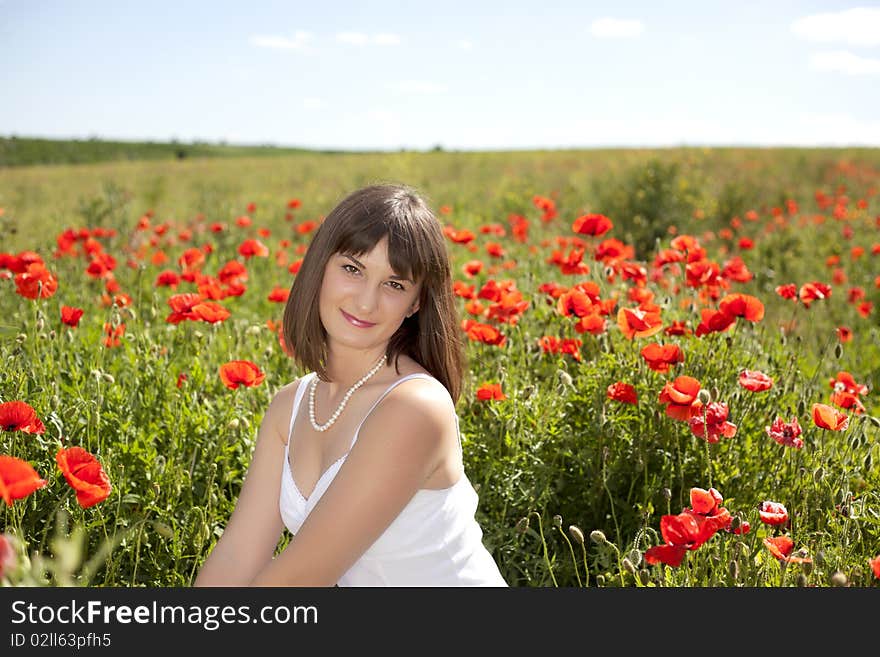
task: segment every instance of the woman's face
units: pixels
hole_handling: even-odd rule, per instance
[[[320,292],[319,307],[321,321],[328,335],[329,346],[343,346],[360,350],[370,350],[384,347],[408,315],[418,310],[419,286],[412,281],[404,278],[392,270],[387,253],[388,238],[382,238],[370,252],[355,257],[337,253],[331,256],[326,265]]]

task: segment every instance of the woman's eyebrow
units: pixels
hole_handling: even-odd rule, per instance
[[[346,257],[359,267],[363,269],[367,269],[368,268],[351,255],[345,253],[345,257]],[[390,278],[396,280],[404,281],[414,283],[411,279],[404,277],[396,275],[391,275]]]

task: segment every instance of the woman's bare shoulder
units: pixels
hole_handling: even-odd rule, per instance
[[[284,385],[276,391],[268,407],[263,421],[269,423],[274,433],[278,436],[282,443],[286,443],[291,419],[295,397],[304,377],[300,377]]]

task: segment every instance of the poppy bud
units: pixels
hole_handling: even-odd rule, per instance
[[[797,412],[798,416],[802,416],[805,412],[805,401],[802,399],[800,399],[797,406]]]
[[[870,471],[872,466],[872,453],[870,450],[863,461],[863,466],[866,471]]]
[[[627,557],[635,566],[641,565],[642,559],[642,552],[635,547],[628,552]]]
[[[731,524],[731,530],[735,532],[740,529],[742,525],[742,519],[738,514],[732,517]]]
[[[814,558],[815,563],[820,566],[824,565],[825,561],[825,556],[824,551],[820,549],[817,552]]]
[[[639,572],[639,577],[643,585],[647,585],[650,581],[650,574],[648,570],[643,568]]]
[[[700,389],[697,395],[697,399],[704,405],[708,405],[712,400],[712,394],[708,390],[704,389]]]
[[[249,327],[248,327],[246,331],[246,335],[252,336],[259,335],[263,328],[259,325],[254,325]]]
[[[742,542],[737,542],[734,548],[737,554],[745,558],[748,558],[750,554],[750,549],[748,545]]]
[[[840,359],[842,355],[843,350],[842,345],[839,341],[835,346],[835,358]]]
[[[671,490],[667,487],[662,488],[662,493],[664,498],[667,502],[671,500],[672,494]]]
[[[521,518],[516,524],[515,529],[518,534],[523,534],[528,528],[529,524],[529,520],[528,516]]]
[[[622,561],[622,565],[624,569],[635,577],[637,572],[635,567],[628,557],[624,557]]]
[[[238,418],[234,418],[227,424],[227,429],[235,430],[236,429],[240,426],[240,422]]]
[[[535,387],[531,384],[524,387],[521,392],[521,396],[523,399],[527,399],[531,397],[534,392]]]
[[[36,329],[38,332],[42,332],[45,326],[45,322],[43,318],[42,317],[38,317],[35,323]]]
[[[55,330],[53,329],[49,331],[48,337],[49,339],[54,341],[56,339],[57,335]]]
[[[807,578],[803,573],[799,573],[796,579],[796,583],[797,587],[803,588],[807,586]]]
[[[17,335],[15,339],[18,344],[20,344],[24,342],[27,338],[27,334],[21,333]]]
[[[813,473],[813,480],[816,484],[820,483],[824,475],[824,470],[820,465]]]
[[[103,380],[109,383],[115,383],[115,379],[111,374],[104,372],[106,373],[102,373],[102,376]]]
[[[812,561],[805,561],[802,565],[803,572],[807,575],[811,574],[813,570],[813,566]]]
[[[840,571],[837,571],[832,574],[830,581],[832,586],[837,587],[847,587],[848,581],[846,575]]]
[[[574,525],[570,525],[568,529],[570,534],[576,541],[579,545],[584,545],[585,541],[584,535],[581,529]]]
[[[605,577],[603,574],[600,574],[596,575],[596,582],[597,586],[604,586],[605,582]]]
[[[553,520],[552,520],[554,527],[559,528],[561,528],[562,524],[562,519],[561,515],[558,515],[558,514],[553,516]]]
[[[736,580],[739,578],[739,566],[737,560],[731,560],[728,564],[728,572],[731,579]]]
[[[557,373],[562,384],[566,386],[573,386],[573,380],[571,376],[566,372],[562,370],[558,370]]]
[[[153,521],[153,527],[158,534],[163,537],[167,539],[171,539],[174,535],[173,531],[166,523],[158,521]]]
[[[604,533],[600,530],[593,530],[590,535],[590,540],[599,545],[603,545],[609,543]]]

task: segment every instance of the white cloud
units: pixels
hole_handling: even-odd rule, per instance
[[[462,50],[471,50],[473,47],[473,43],[466,39],[462,39],[456,42],[456,47]]]
[[[388,85],[391,90],[403,93],[410,93],[426,95],[446,93],[447,87],[444,85],[428,81],[410,80],[393,83]]]
[[[320,109],[325,105],[321,99],[313,97],[308,97],[303,99],[303,108],[311,110]]]
[[[593,35],[600,38],[630,38],[640,36],[644,30],[644,25],[640,21],[634,20],[624,20],[612,18],[600,18],[591,23],[590,30]]]
[[[275,49],[302,50],[308,50],[309,44],[312,40],[312,35],[304,31],[297,31],[292,38],[270,35],[255,35],[250,38],[250,43],[255,46],[259,47]]]
[[[386,33],[375,34],[371,41],[377,45],[398,45],[402,42],[398,35]]]
[[[371,45],[388,46],[398,45],[402,42],[398,35],[390,33],[380,33],[372,35],[359,32],[341,32],[336,34],[336,41],[342,43],[359,46]]]
[[[843,43],[854,46],[873,46],[880,45],[880,8],[855,8],[844,11],[814,14],[796,20],[791,27],[792,31],[799,36],[811,41],[828,43],[833,42]]]
[[[880,75],[880,59],[862,57],[846,51],[827,51],[813,54],[810,59],[811,68],[819,71],[843,73],[849,75]]]

